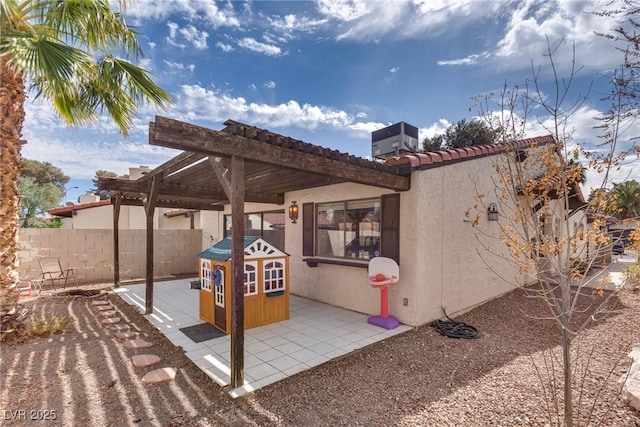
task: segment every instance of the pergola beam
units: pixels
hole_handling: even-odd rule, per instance
[[[214,130],[163,117],[157,116],[155,123],[151,123],[149,129],[150,135],[149,144],[188,151],[216,157],[225,156],[237,156],[249,160],[257,161],[295,170],[340,178],[362,184],[391,189],[398,191],[405,191],[410,189],[410,180],[409,176],[403,176],[366,167],[351,163],[254,140],[241,136]]]
[[[227,195],[223,191],[206,188],[175,184],[160,183],[158,191],[158,199],[164,199],[168,196],[178,197],[188,199],[194,199],[201,202],[222,201],[226,204],[229,203]],[[99,177],[98,184],[98,188],[114,192],[148,194],[151,190],[151,181],[146,181]],[[247,194],[245,198],[246,202],[254,202],[276,204],[280,205],[284,203],[284,194],[273,195],[269,194]]]

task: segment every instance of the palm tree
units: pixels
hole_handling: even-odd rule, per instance
[[[0,159],[2,164],[0,182],[0,298],[4,300],[8,287],[18,282],[17,262],[18,222],[20,207],[20,199],[18,191],[21,146],[26,143],[21,137],[25,111],[26,90],[45,100],[50,101],[58,115],[70,125],[85,124],[98,118],[105,111],[115,122],[123,134],[127,135],[139,105],[149,103],[165,108],[171,103],[171,96],[152,81],[148,72],[133,62],[144,56],[136,38],[137,33],[127,25],[122,14],[112,9],[109,0],[62,1],[48,0],[1,0],[0,5]],[[124,10],[126,0],[121,0],[117,4]]]
[[[632,218],[640,216],[640,183],[636,179],[612,185],[611,193],[615,199],[617,209],[615,215],[620,219]]]

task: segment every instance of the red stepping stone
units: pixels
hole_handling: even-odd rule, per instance
[[[133,339],[135,340],[130,340],[125,342],[125,347],[131,349],[138,349],[149,348],[153,346],[153,343],[147,341],[142,339]]]
[[[102,319],[100,323],[103,325],[110,325],[118,323],[122,320],[121,319],[120,317],[110,317],[108,318]]]
[[[126,324],[122,324],[120,325],[116,324],[106,327],[110,330],[115,331],[126,331],[130,330],[130,326]]]
[[[113,310],[113,306],[109,304],[105,304],[103,305],[99,305],[95,307],[97,311],[106,311]]]
[[[103,317],[112,317],[117,315],[119,313],[115,310],[110,310],[108,311],[104,311],[100,312],[100,315]]]
[[[136,355],[132,356],[132,360],[134,367],[138,368],[142,368],[150,366],[160,362],[161,358],[156,355],[144,354],[142,355]]]
[[[137,337],[138,333],[136,332],[122,331],[124,332],[118,332],[114,335],[118,338],[121,339],[131,339]]]
[[[170,383],[175,377],[177,372],[177,368],[161,368],[149,372],[143,376],[142,381],[143,384]]]
[[[96,300],[91,303],[91,305],[96,306],[108,304],[110,304],[108,300]]]

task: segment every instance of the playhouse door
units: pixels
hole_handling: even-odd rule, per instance
[[[217,277],[211,289],[214,291],[214,324],[221,330],[226,332],[226,317],[225,302],[226,282],[224,266],[218,266],[220,273],[220,277]]]

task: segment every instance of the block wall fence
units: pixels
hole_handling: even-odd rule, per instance
[[[38,258],[50,256],[60,257],[62,268],[74,268],[79,284],[113,282],[114,272],[113,231],[106,229],[24,229],[19,230],[19,275],[21,279],[41,278],[41,272],[38,262]],[[196,256],[202,249],[202,230],[163,229],[154,231],[154,276],[158,278],[192,274],[197,277],[198,261]],[[120,281],[144,279],[146,272],[146,231],[126,229],[119,232],[120,274]]]

